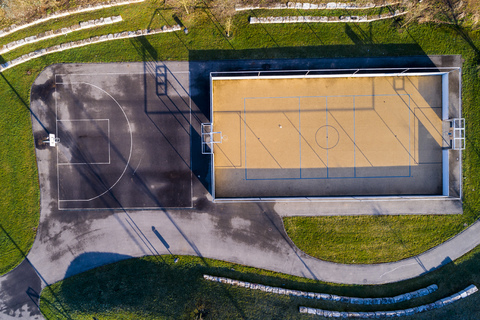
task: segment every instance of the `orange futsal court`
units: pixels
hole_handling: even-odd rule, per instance
[[[302,77],[275,76],[267,77],[212,77],[212,104],[211,145],[213,149],[214,190],[216,198],[309,197],[391,195],[442,195],[442,149],[449,146],[448,125],[442,118],[442,75],[433,73],[415,75],[381,75]]]

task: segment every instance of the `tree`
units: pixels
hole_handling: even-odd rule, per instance
[[[235,2],[231,0],[212,0],[210,3],[211,10],[216,19],[224,26],[227,37],[230,37],[233,26],[233,20],[235,13]]]
[[[230,16],[226,18],[225,23],[225,29],[227,37],[230,37],[230,33],[233,26],[233,16]]]
[[[184,9],[187,15],[190,14],[190,10],[195,7],[196,3],[196,0],[173,0],[171,5],[177,8],[181,8]]]

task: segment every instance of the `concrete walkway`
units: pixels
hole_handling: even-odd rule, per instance
[[[43,221],[39,235],[26,261],[19,267],[0,279],[2,319],[9,319],[5,314],[14,314],[29,319],[41,319],[36,306],[41,288],[64,278],[98,266],[131,257],[161,254],[193,255],[224,260],[270,270],[329,282],[357,284],[378,284],[399,281],[419,276],[454,260],[480,244],[480,222],[475,224],[451,240],[416,257],[392,263],[372,265],[345,265],[322,261],[308,256],[297,249],[286,236],[280,218],[275,212],[271,204],[244,204],[240,206],[213,205],[203,196],[195,203],[202,209],[183,211],[140,211],[108,213],[90,213],[88,218],[79,219],[81,213],[69,212],[64,214],[77,216],[71,221],[50,215],[49,221]]]
[[[0,319],[43,319],[38,309],[38,297],[43,287],[65,278],[102,265],[131,257],[162,254],[193,255],[228,261],[289,274],[330,282],[352,284],[379,284],[399,281],[419,276],[456,259],[480,244],[480,222],[476,223],[453,239],[416,257],[392,263],[369,265],[345,265],[322,261],[311,257],[298,250],[285,233],[281,217],[296,209],[290,204],[287,211],[285,205],[272,202],[230,203],[213,203],[204,185],[204,180],[195,173],[193,177],[193,209],[155,210],[57,210],[55,158],[54,149],[36,149],[41,190],[41,217],[36,239],[27,259],[17,268],[0,279]],[[41,103],[33,110],[40,122],[52,116]],[[33,118],[34,135],[44,128]],[[184,66],[172,64],[167,67],[181,72]],[[304,210],[300,202],[297,209]]]

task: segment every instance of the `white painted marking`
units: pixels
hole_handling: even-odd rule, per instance
[[[395,268],[382,274],[380,277],[381,278],[387,274],[388,274],[397,270],[398,269],[412,265],[416,265],[418,263],[411,263],[409,264],[403,265]]]
[[[57,124],[59,122],[64,122],[85,121],[107,121],[107,126],[108,156],[108,162],[59,162],[57,159],[57,165],[63,165],[61,166],[68,165],[107,165],[111,164],[111,147],[110,132],[110,128],[109,119],[107,118],[98,118],[93,119],[75,119],[57,120]]]
[[[91,201],[98,198],[102,196],[115,187],[124,175],[130,163],[133,147],[133,136],[131,128],[130,122],[123,108],[113,96],[106,91],[99,87],[90,83],[84,82],[80,82],[78,83],[89,85],[102,91],[106,94],[115,102],[122,112],[127,122],[128,128],[130,135],[130,147],[128,159],[124,169],[120,176],[107,190],[100,194],[96,196],[89,199],[64,199],[60,200],[60,196],[58,202],[86,202]],[[58,164],[58,159],[56,163]],[[58,165],[57,169],[58,171]],[[60,209],[60,204],[59,207]]]

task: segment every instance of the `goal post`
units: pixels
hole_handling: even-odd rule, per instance
[[[452,149],[457,150],[464,150],[465,148],[465,119],[463,118],[455,118],[451,120],[452,122]]]
[[[215,143],[221,143],[223,138],[221,132],[213,132],[213,124],[211,123],[202,123],[201,126],[201,134],[202,150],[202,154],[213,154],[213,147]]]

